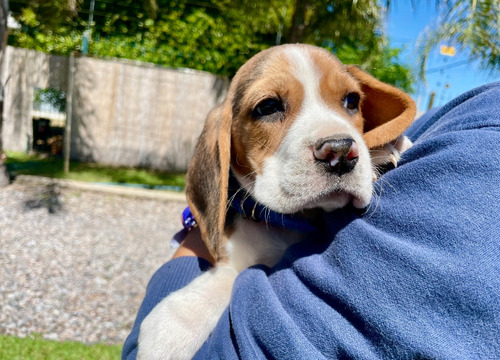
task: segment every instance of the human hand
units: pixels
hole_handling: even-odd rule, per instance
[[[172,258],[175,258],[185,256],[193,256],[202,258],[208,261],[213,265],[216,263],[214,259],[209,252],[208,249],[202,239],[200,231],[198,227],[194,227],[191,231],[190,230],[184,240],[181,243],[179,247],[174,254]]]

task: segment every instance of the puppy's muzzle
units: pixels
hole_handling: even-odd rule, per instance
[[[355,140],[349,137],[334,138],[330,137],[328,138],[323,138],[317,141],[314,147],[313,154],[315,159],[320,165],[324,167],[327,172],[340,176],[351,172],[354,168],[359,158],[359,149]]]

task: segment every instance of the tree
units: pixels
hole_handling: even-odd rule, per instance
[[[382,29],[384,11],[379,1],[369,0],[345,1],[340,0],[327,2],[319,0],[296,0],[291,12],[292,21],[286,36],[287,42],[293,43],[298,42],[312,43],[321,45],[327,42],[339,45],[347,43],[367,46],[373,49],[381,48],[383,42]]]
[[[9,183],[9,177],[6,170],[3,151],[2,138],[3,109],[4,97],[4,79],[2,79],[0,73],[0,187],[5,186]],[[7,37],[7,31],[8,5],[8,0],[2,0],[0,3],[0,66],[0,69],[2,65],[5,48]]]
[[[318,0],[277,0],[270,5],[268,0],[211,0],[200,3],[183,0],[148,0],[147,6],[130,0],[115,2],[96,0],[93,15],[93,41],[89,47],[89,54],[98,56],[128,58],[174,67],[186,67],[209,71],[221,75],[232,76],[244,61],[259,51],[276,44],[278,38],[280,42],[303,42],[331,48],[334,52],[342,44],[348,44],[354,48],[371,50],[359,52],[364,55],[356,61],[367,69],[371,58],[381,57],[384,39],[382,32],[383,8],[374,0],[359,0],[355,2],[338,0],[326,2]],[[22,29],[11,36],[10,44],[58,54],[67,54],[79,48],[81,35],[88,25],[90,0],[78,1],[71,7],[66,0],[47,2],[40,0],[29,0],[29,6],[18,2],[12,10],[15,17],[23,25]],[[48,13],[56,13],[59,23],[53,19],[45,19]]]
[[[245,59],[274,43],[277,25],[257,27],[256,24],[262,24],[268,17],[256,19],[234,6],[227,0],[213,0],[202,5],[194,5],[185,0],[172,1],[158,0],[155,12],[150,11],[152,0],[148,6],[142,6],[131,0],[125,0],[118,3],[96,0],[92,26],[93,38],[89,48],[89,55],[125,58],[149,62],[174,67],[188,67],[231,76]],[[73,11],[63,7],[64,1],[47,2],[39,0],[31,0],[28,4],[16,2],[11,11],[23,28],[14,32],[8,40],[11,45],[29,48],[54,54],[66,55],[73,51],[80,49],[82,34],[88,26],[90,0],[79,2]],[[47,19],[50,12],[58,15]],[[254,9],[248,0],[248,9]],[[57,23],[53,18],[64,19]]]
[[[452,0],[442,1],[436,0],[440,8],[440,17],[437,23],[427,27],[419,39],[417,46],[417,64],[420,79],[425,79],[425,71],[429,54],[435,47],[442,43],[455,46],[460,51],[467,53],[471,61],[478,60],[482,70],[500,71],[500,0]]]
[[[373,51],[369,49],[361,50],[357,47],[345,44],[333,50],[337,57],[343,62],[347,64],[358,64],[363,69],[367,71],[380,80],[387,83],[392,84],[409,93],[413,93],[415,79],[410,68],[402,64],[399,59],[401,49],[397,48],[392,48],[384,43],[380,51]],[[363,53],[367,52],[370,54]]]

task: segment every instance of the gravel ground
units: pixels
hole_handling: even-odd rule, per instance
[[[179,229],[181,212],[185,205],[182,201],[170,201],[135,198],[63,188],[51,184],[50,180],[23,182],[19,181],[0,190],[0,333],[25,337],[31,333],[40,333],[46,338],[58,340],[73,340],[89,343],[122,343],[130,330],[150,277],[171,255],[169,243],[171,236]]]

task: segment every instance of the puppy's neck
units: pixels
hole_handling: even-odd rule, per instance
[[[307,239],[310,234],[275,226],[265,222],[256,222],[249,219],[244,219],[241,215],[236,214],[231,225],[226,228],[225,239],[225,254],[223,262],[228,264],[240,272],[246,268],[256,264],[262,264],[272,268],[282,257],[284,252],[289,246]]]
[[[242,187],[230,170],[228,192],[228,219],[235,218],[237,213],[244,219],[249,219],[259,223],[265,223],[267,227],[278,228],[283,228],[291,231],[303,233],[310,233],[318,231],[317,220],[319,217],[317,211],[311,210],[304,212],[292,214],[283,214],[273,211],[268,207],[256,201],[249,192]]]

